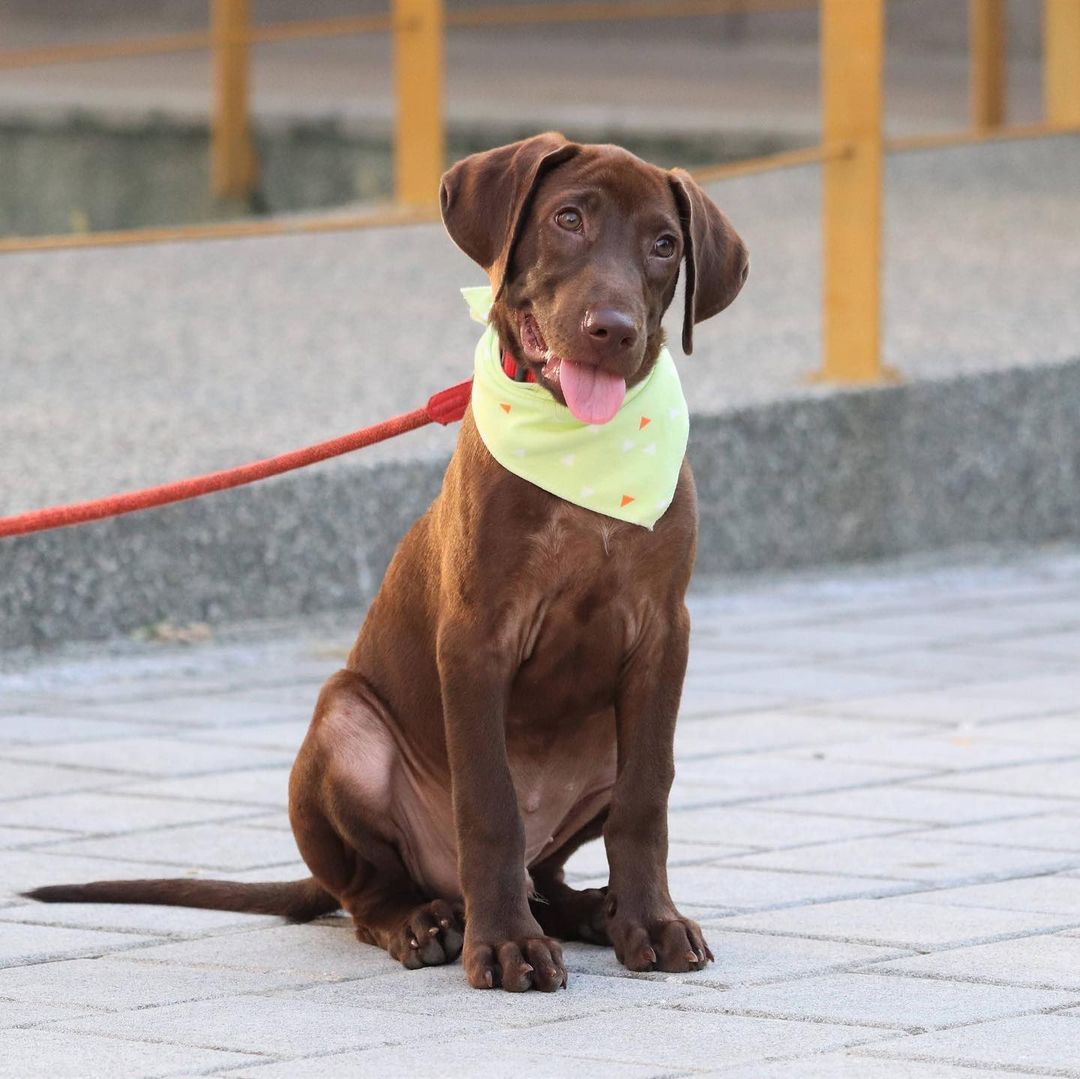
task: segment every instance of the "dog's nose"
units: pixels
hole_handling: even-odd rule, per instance
[[[588,311],[583,322],[583,329],[593,345],[600,350],[617,354],[633,347],[638,340],[638,331],[634,319],[626,313],[613,308],[594,308]]]

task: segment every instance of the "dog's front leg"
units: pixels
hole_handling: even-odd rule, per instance
[[[684,972],[701,968],[712,956],[696,923],[680,915],[671,900],[667,879],[667,804],[674,773],[673,752],[674,729],[688,655],[689,617],[684,607],[669,620],[660,617],[644,631],[627,659],[616,697],[618,768],[609,816],[604,832],[610,870],[608,898],[608,932],[620,961],[632,971],[656,970]]]
[[[476,988],[501,987],[512,992],[533,988],[551,992],[567,983],[560,945],[544,933],[529,909],[525,865],[525,834],[506,752],[505,715],[512,674],[505,648],[498,647],[496,635],[450,628],[439,634],[438,659],[446,733],[452,781],[454,814],[459,856],[459,874],[466,907],[466,926],[462,958],[469,983]]]

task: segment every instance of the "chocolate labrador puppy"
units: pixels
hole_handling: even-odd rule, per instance
[[[472,987],[552,991],[568,982],[559,941],[579,939],[610,945],[630,970],[696,971],[713,958],[697,924],[677,911],[666,884],[667,800],[673,777],[673,734],[687,659],[689,620],[684,599],[696,550],[696,506],[692,475],[680,452],[674,463],[671,504],[650,529],[562,499],[498,463],[478,431],[476,383],[440,495],[402,540],[344,668],[326,682],[291,776],[289,816],[311,878],[291,883],[247,884],[206,880],[124,881],[41,888],[30,894],[39,900],[156,903],[267,913],[304,921],[344,907],[362,941],[378,944],[409,968],[451,962],[460,954]],[[691,352],[693,326],[731,304],[748,274],[748,253],[726,218],[684,171],[657,168],[614,146],[578,145],[550,133],[462,159],[441,180],[441,212],[451,239],[489,274],[494,300],[490,317],[510,382],[530,379],[581,424],[603,426],[655,368],[663,347],[662,317],[674,297],[681,260],[686,266],[683,349]],[[574,890],[564,882],[563,864],[578,846],[603,834],[610,867],[607,889]]]

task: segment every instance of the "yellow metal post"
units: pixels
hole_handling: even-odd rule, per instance
[[[1044,0],[1044,74],[1046,119],[1052,125],[1080,125],[1080,0]]]
[[[211,141],[211,184],[214,195],[224,198],[246,198],[252,193],[256,178],[256,164],[249,131],[248,99],[249,95],[249,48],[247,36],[250,30],[249,0],[211,0],[211,34],[213,45],[213,82],[214,98]]]
[[[831,153],[823,165],[823,366],[816,377],[822,380],[865,383],[879,381],[888,375],[880,363],[880,277],[883,165],[882,126],[882,93],[884,41],[884,0],[821,0],[821,67],[824,146]]]
[[[972,125],[975,130],[984,131],[1001,127],[1005,121],[1007,76],[1006,57],[1007,25],[1005,0],[969,0],[970,90],[970,105]]]
[[[443,0],[394,0],[394,24],[396,115],[394,159],[396,202],[404,207],[429,207],[437,205],[439,182],[445,158],[442,106],[443,74]]]

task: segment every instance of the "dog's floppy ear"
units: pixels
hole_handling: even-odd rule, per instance
[[[469,156],[454,165],[443,175],[440,186],[440,202],[443,221],[450,236],[457,246],[490,274],[496,297],[501,293],[514,247],[523,229],[531,197],[539,181],[548,171],[576,154],[580,148],[554,131]]]
[[[693,348],[693,326],[719,313],[735,299],[746,279],[749,269],[748,251],[726,216],[720,211],[688,173],[680,169],[673,169],[668,176],[681,220],[686,264],[685,303],[682,343],[684,352],[689,356]]]

